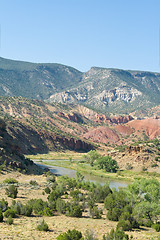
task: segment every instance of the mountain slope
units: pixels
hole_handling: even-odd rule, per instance
[[[18,171],[22,171],[25,173],[34,173],[38,174],[43,172],[42,169],[35,164],[29,159],[24,157],[24,155],[23,155],[20,147],[16,144],[15,139],[11,136],[7,130],[7,128],[6,121],[0,119],[0,170],[6,170],[6,168],[18,170]]]
[[[70,67],[59,64],[40,64],[16,61],[0,58],[0,95],[5,96],[21,96],[29,98],[42,99],[47,99],[51,94],[68,89],[72,87],[77,85],[81,80],[82,73],[75,69]]]
[[[89,106],[106,111],[112,112],[123,113],[128,113],[135,110],[152,106],[160,104],[160,74],[156,73],[152,73],[131,71],[127,71],[115,69],[91,68],[91,70],[83,75],[83,79],[79,85],[79,86],[70,90],[59,93],[54,94],[50,97],[49,102],[57,101],[63,103],[72,103],[74,102],[88,105]]]
[[[9,60],[8,59],[0,58],[0,95],[5,96],[20,96],[33,99],[46,100],[49,102],[70,103],[76,103],[85,105],[105,112],[128,113],[141,109],[145,109],[149,107],[160,105],[160,74],[148,72],[101,68],[93,67],[88,72],[83,73],[71,67],[53,63],[44,63],[40,64]]]
[[[7,121],[7,129],[9,133],[14,139],[16,144],[20,146],[24,154],[46,153],[50,150],[57,150],[70,149],[80,151],[88,151],[94,147],[79,136],[86,131],[86,127],[82,125],[83,121],[90,122],[85,117],[81,118],[78,113],[76,114],[72,111],[72,107],[68,106],[64,106],[64,107],[59,104],[50,105],[42,101],[35,100],[31,100],[20,97],[0,97],[0,116]]]

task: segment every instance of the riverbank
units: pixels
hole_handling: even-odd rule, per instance
[[[51,152],[48,154],[44,154],[30,155],[26,157],[30,157],[34,162],[35,160],[43,164],[53,166],[57,166],[72,169],[81,172],[82,174],[86,174],[100,177],[105,178],[110,181],[111,180],[116,180],[121,181],[132,182],[136,179],[139,178],[153,178],[153,177],[160,181],[160,174],[155,172],[140,171],[124,170],[121,169],[116,172],[118,173],[112,173],[104,172],[104,170],[95,169],[88,164],[87,164],[82,161],[84,153],[80,153],[69,151],[65,151],[67,152]]]

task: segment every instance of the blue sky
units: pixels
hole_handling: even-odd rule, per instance
[[[159,30],[160,26],[160,0],[64,0],[0,0],[0,13],[1,39],[0,56],[5,58],[29,61],[34,62],[55,62],[71,66],[83,71],[87,71],[93,66],[140,70],[144,70],[160,72]]]

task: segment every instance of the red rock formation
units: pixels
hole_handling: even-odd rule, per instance
[[[105,116],[106,115],[97,115],[96,123],[97,122],[101,123],[103,122],[107,122],[113,124],[124,124],[134,119],[132,118],[134,117],[129,116],[131,115],[125,116],[119,116],[110,118]]]
[[[57,115],[66,119],[68,119],[72,121],[77,123],[82,122],[82,118],[81,120],[80,116],[77,115],[77,114],[73,112],[71,113],[65,114],[61,112],[60,111]]]
[[[133,116],[132,118],[129,114],[128,116],[124,116],[112,117],[110,120],[111,123],[119,124],[123,124],[128,122],[132,120],[133,120]]]

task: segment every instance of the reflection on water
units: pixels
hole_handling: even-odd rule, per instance
[[[92,182],[96,182],[101,184],[102,185],[103,185],[108,182],[110,187],[111,188],[115,188],[117,191],[119,188],[120,187],[125,187],[129,184],[128,183],[120,181],[112,180],[113,181],[108,180],[105,178],[97,176],[95,176],[88,174],[83,174],[85,178],[85,180],[88,180]],[[72,177],[76,178],[76,171],[74,170],[62,167],[47,165],[40,164],[35,161],[36,164],[42,167],[48,167],[52,173],[53,173],[58,176],[66,175],[72,178]],[[50,162],[54,163],[54,160],[47,160],[45,161]]]

